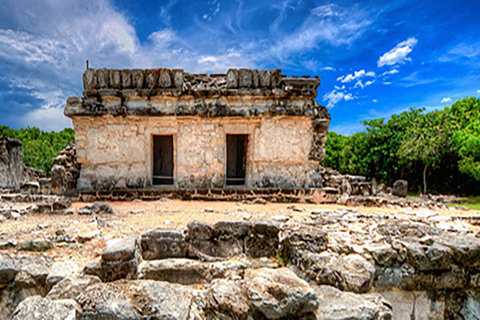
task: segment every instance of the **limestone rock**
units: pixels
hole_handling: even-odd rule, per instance
[[[17,266],[19,271],[16,275],[14,281],[15,287],[22,288],[39,288],[42,290],[45,285],[51,263],[46,257],[38,256],[15,256],[15,263]]]
[[[29,240],[18,243],[18,250],[23,251],[38,251],[36,252],[46,251],[54,248],[55,244],[50,241],[46,239],[37,239],[33,240]]]
[[[333,256],[329,261],[325,261],[323,266],[319,267],[320,271],[316,278],[317,284],[325,284],[333,286],[345,291],[349,291],[357,293],[364,293],[369,291],[373,283],[375,272],[374,266],[361,256],[357,254],[348,255],[337,257]]]
[[[255,270],[251,269],[246,270],[245,275],[245,281],[249,299],[254,307],[269,319],[279,319],[291,316],[299,316],[316,310],[318,306],[317,295],[313,289],[303,280],[298,277],[288,268],[271,269],[265,268]]]
[[[387,301],[380,296],[372,295],[360,295],[347,292],[343,292],[331,286],[321,286],[315,289],[318,296],[318,306],[316,319],[321,320],[392,320],[392,312],[391,307]]]
[[[18,272],[18,270],[15,266],[14,262],[9,256],[5,255],[0,255],[0,285],[3,285],[8,283],[12,281],[15,277]]]
[[[43,319],[56,320],[76,319],[76,313],[78,306],[75,300],[61,300],[53,301],[48,298],[43,298],[39,296],[32,296],[21,302],[15,310],[13,320],[39,320]]]
[[[279,228],[274,224],[270,222],[266,221],[255,221],[250,230],[248,235],[245,240],[245,253],[250,256],[254,258],[263,257],[268,257],[275,256],[278,248],[279,242]]]
[[[79,266],[75,262],[71,261],[67,261],[63,262],[57,262],[53,264],[49,271],[48,275],[46,279],[46,283],[48,288],[52,288],[56,284],[68,276],[73,275],[79,271]]]
[[[78,319],[100,320],[100,319],[139,320],[169,319],[176,320],[187,320],[193,297],[194,291],[177,285],[170,284],[165,282],[149,281],[118,281],[114,283],[101,283],[90,286],[77,298],[77,300],[82,309],[78,314]]]
[[[154,230],[141,235],[140,245],[143,259],[147,260],[151,260],[171,258],[182,258],[186,257],[186,253],[187,245],[182,232],[175,230]]]
[[[212,226],[199,222],[193,222],[188,224],[188,246],[189,256],[212,261],[219,260],[215,258],[229,258],[244,252],[244,239],[249,231],[250,224],[245,222],[219,222]]]
[[[396,180],[393,186],[392,193],[392,194],[399,197],[406,197],[406,196],[408,192],[408,182],[405,180]]]
[[[213,315],[219,316],[220,313],[225,318],[227,317],[231,319],[246,320],[249,312],[249,302],[246,291],[243,287],[232,281],[221,279],[212,281],[206,290],[207,307]]]
[[[109,240],[106,244],[101,260],[85,266],[84,272],[85,274],[98,276],[101,280],[106,282],[113,281],[120,279],[137,279],[137,272],[140,256],[138,246],[138,238],[135,236],[131,236],[126,238]]]
[[[138,269],[139,279],[149,279],[161,281],[167,281],[173,283],[177,283],[185,285],[196,284],[202,284],[211,282],[214,278],[238,278],[242,276],[246,267],[243,263],[234,261],[214,262],[209,263],[196,260],[177,258],[179,259],[164,259],[160,260],[144,261],[140,264]]]
[[[134,258],[136,252],[138,248],[138,238],[134,236],[125,238],[108,240],[105,245],[105,249],[102,255],[102,259],[105,261],[121,261],[128,260]]]
[[[99,278],[95,276],[85,275],[71,275],[64,278],[53,286],[53,287],[48,293],[47,297],[53,300],[68,299],[75,299],[88,287],[94,284],[102,282]]]

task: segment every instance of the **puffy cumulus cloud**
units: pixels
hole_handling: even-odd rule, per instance
[[[407,56],[413,49],[418,42],[417,38],[412,37],[404,41],[399,43],[392,49],[384,54],[378,59],[377,64],[379,68],[386,65],[393,65],[398,64],[405,63],[405,61],[411,61],[411,59]]]
[[[475,92],[480,95],[480,89]]]
[[[441,101],[441,103],[447,103],[452,102],[452,99],[449,97],[444,97]]]
[[[334,90],[328,93],[323,96],[323,101],[328,101],[327,108],[332,108],[339,102],[343,100],[347,101],[357,99],[357,97],[352,95],[351,93],[345,93],[341,91],[338,91],[338,89],[334,89]]]
[[[359,70],[361,71],[356,71],[352,74],[348,74],[344,76],[341,76],[337,78],[337,81],[341,81],[343,83],[347,83],[352,81],[358,79],[365,77],[365,76],[370,77],[375,77],[375,73],[371,71],[367,72],[364,70]]]

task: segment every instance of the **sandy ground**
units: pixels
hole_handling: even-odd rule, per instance
[[[74,260],[81,266],[99,257],[103,251],[105,242],[110,239],[134,234],[139,235],[147,231],[158,228],[167,229],[183,229],[190,222],[196,220],[212,224],[218,221],[235,221],[244,220],[253,221],[259,219],[270,219],[276,216],[292,217],[309,215],[311,211],[330,209],[348,209],[360,211],[365,213],[411,211],[407,209],[396,209],[361,207],[347,207],[335,205],[295,204],[276,203],[258,204],[250,204],[235,202],[214,202],[167,200],[159,201],[109,202],[116,214],[104,214],[96,216],[47,214],[25,215],[16,220],[8,220],[0,224],[0,239],[6,240],[10,239],[19,242],[26,240],[41,239],[53,239],[57,235],[69,235],[75,239],[79,235],[97,232],[97,236],[92,240],[83,244],[58,242],[55,249],[40,253],[58,260]],[[479,213],[474,211],[469,211],[449,210],[451,211],[436,211],[442,215],[469,215]],[[92,203],[74,202],[70,209],[76,212],[81,208]],[[15,247],[1,252],[18,253]],[[24,253],[28,254],[40,254],[38,253]]]

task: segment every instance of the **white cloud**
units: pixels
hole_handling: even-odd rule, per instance
[[[359,80],[355,83],[354,88],[355,88],[359,87],[363,89],[365,86],[362,82],[363,81]]]
[[[480,89],[476,91],[478,95],[479,94],[480,94]]]
[[[399,43],[392,49],[381,56],[377,62],[378,68],[387,65],[393,65],[398,64],[405,63],[405,61],[412,61],[407,55],[413,50],[418,41],[416,38],[412,37],[400,43]]]
[[[393,70],[385,71],[386,72],[382,73],[382,76],[384,76],[396,74],[399,72],[398,69],[391,69]]]
[[[373,99],[372,102],[377,103],[379,101],[377,99]]]
[[[301,26],[289,33],[285,37],[281,38],[272,46],[268,49],[272,55],[283,61],[286,57],[293,53],[302,52],[318,47],[319,45],[328,44],[333,46],[350,45],[362,35],[372,23],[373,19],[368,12],[362,9],[357,5],[347,8],[341,7],[335,4],[329,4],[317,7],[312,10]]]
[[[347,83],[352,81],[356,79],[359,79],[366,76],[369,77],[375,77],[375,73],[371,71],[367,72],[364,71],[366,70],[359,70],[361,71],[356,71],[352,74],[348,74],[345,76],[341,76],[337,78],[337,81],[341,81],[343,83]]]
[[[327,108],[332,108],[339,102],[343,100],[348,101],[358,98],[350,93],[345,94],[344,92],[338,91],[336,90],[338,89],[334,89],[334,90],[328,93],[323,96],[323,101],[328,101]]]
[[[441,101],[441,103],[447,103],[452,101],[453,100],[449,97],[444,97]]]

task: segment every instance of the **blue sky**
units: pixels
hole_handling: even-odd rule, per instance
[[[208,1],[54,0],[2,0],[0,4],[0,124],[14,127],[37,126],[44,130],[59,130],[72,125],[70,120],[62,115],[67,96],[80,96],[83,90],[81,79],[87,58],[93,68],[132,68],[167,67],[182,68],[187,72],[225,72],[230,68],[281,68],[286,75],[317,75],[322,77],[317,99],[320,104],[328,107],[332,117],[330,130],[346,135],[363,130],[362,120],[384,117],[415,107],[430,110],[442,108],[466,96],[480,97],[480,1],[301,1],[232,1],[212,0]]]

